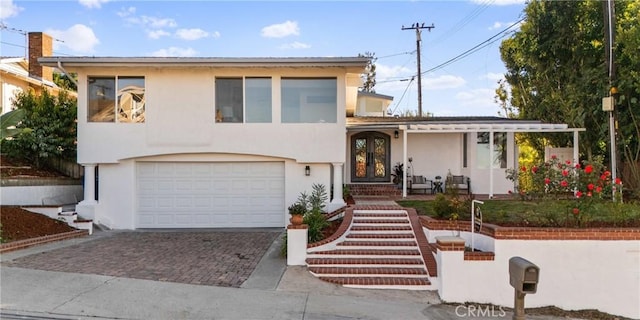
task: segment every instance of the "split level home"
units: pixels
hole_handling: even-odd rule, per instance
[[[78,163],[84,166],[84,199],[77,207],[79,214],[107,227],[119,229],[155,228],[281,227],[288,225],[287,207],[295,202],[300,192],[311,191],[313,184],[324,184],[330,193],[328,209],[343,207],[342,186],[389,186],[405,196],[415,190],[409,182],[414,175],[430,180],[450,174],[470,178],[470,194],[505,194],[515,186],[505,176],[505,169],[517,165],[517,149],[514,142],[514,132],[573,132],[576,146],[580,129],[572,129],[563,124],[547,124],[534,121],[519,121],[493,117],[435,118],[398,118],[385,115],[392,98],[384,95],[358,92],[368,59],[360,57],[284,58],[167,58],[145,57],[52,57],[39,58],[41,65],[78,73]],[[407,164],[398,187],[394,184],[393,167],[398,163]]]

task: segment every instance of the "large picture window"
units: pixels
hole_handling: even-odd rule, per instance
[[[490,132],[478,132],[477,137],[477,160],[478,168],[483,169],[489,168],[490,162],[494,168],[506,168],[507,152],[507,134],[504,132],[494,132],[494,140],[493,155],[490,155]]]
[[[88,77],[88,105],[87,120],[91,122],[145,123],[145,81],[144,77],[117,77]]]
[[[334,78],[322,78],[316,79],[302,78],[283,78],[281,82],[281,90],[282,108],[281,119],[282,123],[337,123],[337,80]]]
[[[216,78],[215,93],[216,122],[221,122],[240,123],[244,122],[251,123],[271,123],[272,99],[271,78]]]

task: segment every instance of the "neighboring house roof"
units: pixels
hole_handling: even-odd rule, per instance
[[[53,67],[59,67],[59,62],[67,67],[106,66],[114,67],[123,66],[174,66],[178,67],[191,66],[228,67],[353,67],[362,68],[366,66],[370,58],[358,57],[289,57],[277,58],[273,57],[237,58],[213,57],[65,57],[53,56],[39,58],[38,62],[43,65]]]
[[[359,91],[358,94],[359,98],[360,96],[367,97],[376,98],[386,100],[393,100],[393,96],[384,95],[371,92],[369,92]]]
[[[407,130],[411,132],[468,132],[487,131],[504,132],[508,131],[513,132],[562,132],[585,131],[585,128],[569,128],[567,124],[555,124],[545,123],[535,120],[525,120],[486,116],[435,117],[391,117],[348,117],[346,123],[347,129],[351,131],[358,131],[378,129],[398,129]]]
[[[19,79],[35,85],[43,85],[54,88],[57,88],[57,85],[53,82],[29,75],[28,65],[28,61],[26,59],[19,57],[12,57],[10,58],[4,58],[0,59],[0,71],[11,75]]]

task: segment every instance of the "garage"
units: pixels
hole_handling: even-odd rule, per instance
[[[136,167],[136,185],[137,201],[136,228],[219,228],[242,227],[283,227],[285,223],[284,182],[284,162],[137,162]]]

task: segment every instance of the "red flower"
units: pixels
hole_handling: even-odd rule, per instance
[[[575,166],[576,169],[580,169],[581,167],[581,166],[578,162]]]
[[[600,177],[600,180],[604,180],[602,181],[606,180],[606,175],[602,174]]]
[[[583,194],[581,191],[577,191],[575,195],[576,195],[576,198],[580,198]]]
[[[615,181],[615,183],[619,185],[623,183],[622,182],[620,178],[616,178]]]
[[[563,170],[562,172],[562,176],[566,177],[567,175],[568,177],[568,171],[567,170]]]
[[[512,190],[508,190],[508,194],[512,194]]]
[[[566,187],[568,186],[568,182],[566,180],[562,180],[564,181],[560,181],[562,182],[560,183],[562,187]]]
[[[545,178],[544,181],[545,185],[551,184],[549,183],[551,182],[550,178]]]
[[[531,169],[532,173],[534,173],[534,174],[538,171],[538,167],[537,166],[533,166]]]
[[[602,187],[600,186],[599,186],[596,188],[596,192],[599,193],[603,192],[602,191]]]
[[[564,162],[568,165],[572,164],[571,163],[571,160],[567,160]]]
[[[593,166],[591,165],[587,165],[585,168],[585,173],[589,174],[593,172]]]
[[[572,210],[572,212],[574,215],[578,215],[580,213],[580,209],[579,208],[575,208],[575,206]]]
[[[611,173],[610,171],[606,171],[605,170],[604,175],[608,177],[609,175],[610,177]]]
[[[589,184],[588,184],[587,188],[589,191],[593,190],[595,186],[593,186],[595,185],[591,183]]]
[[[592,192],[588,191],[590,192],[587,192],[587,196],[590,197],[592,197]]]
[[[524,166],[522,166],[521,169],[522,172],[526,172],[527,170],[528,169]]]
[[[552,155],[551,158],[552,159],[557,159],[557,156],[556,155]]]

